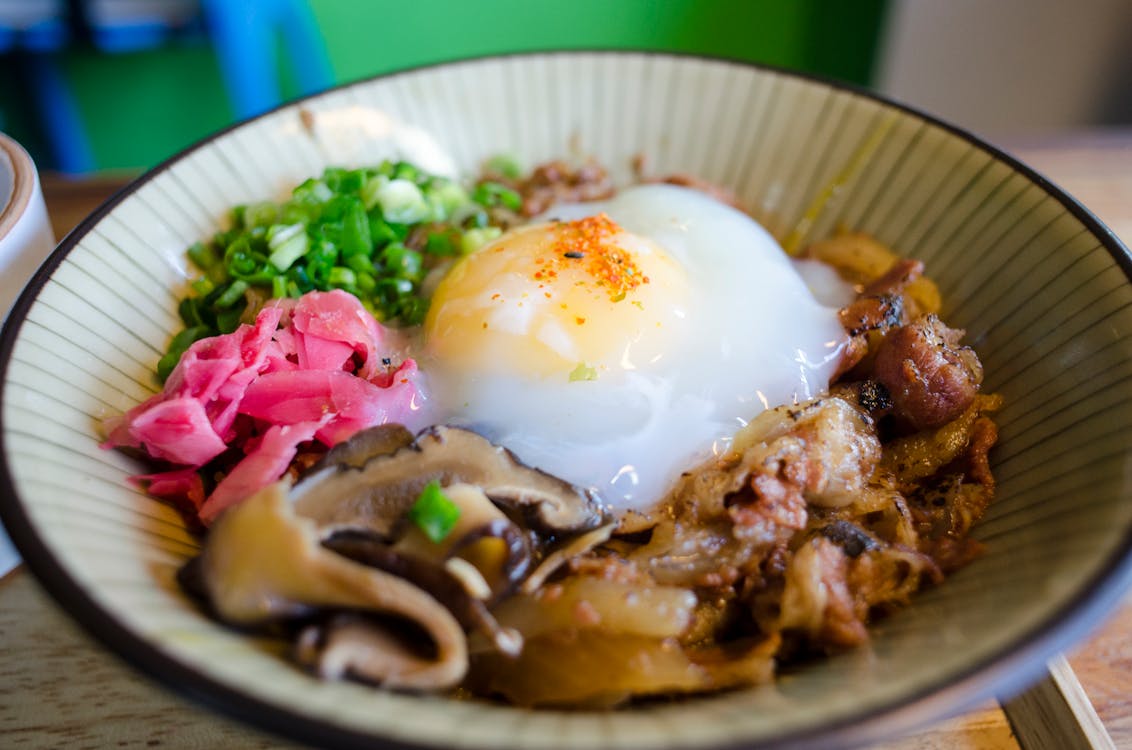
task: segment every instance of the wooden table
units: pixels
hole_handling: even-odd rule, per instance
[[[57,609],[27,573],[18,568],[0,582],[0,747],[9,748],[216,748],[291,747],[286,743],[208,712],[152,685],[94,643]],[[1010,150],[1069,191],[1101,217],[1126,242],[1132,245],[1132,131],[1075,135],[1011,145]],[[1085,643],[1068,656],[1070,664],[1117,748],[1132,750],[1132,597]],[[1001,708],[995,704],[878,747],[887,750],[1016,750],[1021,746]],[[116,179],[72,183],[49,177],[44,180],[45,197],[59,238],[123,183]],[[1060,740],[1042,734],[1024,737],[1028,747],[1065,747]]]

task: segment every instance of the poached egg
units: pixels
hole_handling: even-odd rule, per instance
[[[456,263],[436,288],[424,327],[424,342],[417,356],[430,381],[432,421],[469,427],[515,452],[525,463],[599,492],[614,511],[645,510],[661,498],[682,472],[728,447],[734,432],[765,409],[813,398],[827,389],[846,339],[835,308],[821,305],[775,239],[749,216],[696,190],[655,183],[627,188],[608,201],[558,206],[529,225],[510,231]]]

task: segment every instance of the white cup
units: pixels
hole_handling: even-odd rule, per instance
[[[0,132],[0,317],[4,316],[27,281],[53,248],[55,243],[35,165],[26,151],[13,139]]]
[[[49,221],[38,175],[31,157],[16,141],[0,132],[0,319],[4,318],[12,304],[30,277],[54,247],[53,232]],[[0,526],[0,577],[6,573],[18,563],[19,558],[5,532]]]

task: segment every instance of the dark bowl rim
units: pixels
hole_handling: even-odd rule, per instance
[[[880,741],[962,712],[990,699],[1005,699],[1025,689],[1045,672],[1047,661],[1091,632],[1132,585],[1132,526],[1116,550],[1067,604],[1030,629],[1026,636],[1007,645],[966,670],[875,707],[866,712],[775,736],[711,746],[723,750],[764,747],[816,750],[835,740],[838,746],[851,747]],[[435,750],[435,746],[410,743],[301,715],[226,685],[167,653],[140,636],[101,605],[59,563],[34,528],[19,499],[9,464],[3,414],[0,410],[0,517],[28,569],[65,612],[120,659],[166,688],[218,712],[280,736],[322,746],[368,748],[377,740],[392,750]],[[248,119],[235,122],[190,145],[138,176],[110,197],[65,236],[32,277],[9,312],[0,334],[0,405],[4,401],[12,352],[30,307],[61,262],[90,231],[122,201],[188,155],[249,124],[335,92],[425,70],[493,60],[586,56],[659,58],[725,64],[788,77],[850,93],[918,119],[958,137],[1020,173],[1058,202],[1096,237],[1132,283],[1132,253],[1095,214],[1040,173],[970,131],[858,85],[823,76],[740,59],[702,54],[621,48],[570,48],[509,52],[438,61],[354,80],[286,102]]]

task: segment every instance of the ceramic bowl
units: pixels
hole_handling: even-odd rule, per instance
[[[2,516],[32,571],[71,614],[111,649],[172,688],[291,738],[325,745],[456,748],[709,748],[771,744],[804,747],[848,746],[900,732],[1022,688],[1041,673],[1046,659],[1078,640],[1118,598],[1132,577],[1132,290],[1129,251],[1081,205],[1023,165],[957,128],[866,93],[783,72],[724,61],[637,53],[562,53],[490,58],[424,68],[354,84],[297,102],[220,133],[154,169],[101,208],[63,241],[19,300],[0,340],[2,379]],[[1000,495],[975,533],[989,552],[906,609],[876,625],[871,647],[794,671],[774,686],[612,712],[529,711],[471,701],[383,692],[352,683],[324,684],[293,667],[267,643],[231,632],[202,616],[178,590],[173,573],[199,546],[174,511],[131,488],[125,477],[140,468],[121,454],[99,449],[98,423],[153,393],[152,368],[178,324],[175,303],[189,276],[184,248],[216,230],[232,204],[284,196],[291,186],[329,165],[363,165],[395,155],[435,170],[471,174],[485,156],[509,152],[528,165],[556,156],[593,155],[623,184],[631,180],[631,158],[645,154],[654,173],[685,172],[731,188],[768,228],[787,243],[805,244],[842,226],[862,230],[924,263],[943,293],[945,319],[966,332],[985,364],[987,390],[1002,393],[1001,439],[993,455]]]

